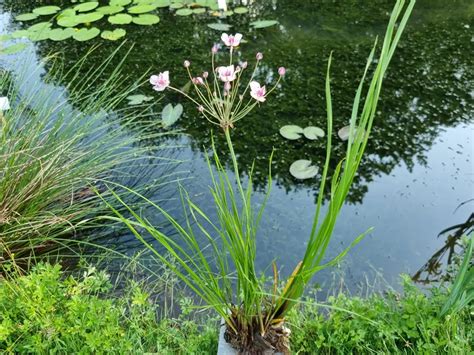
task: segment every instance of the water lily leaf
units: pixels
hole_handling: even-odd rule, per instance
[[[152,4],[141,4],[143,5],[138,5],[130,7],[126,10],[131,14],[140,14],[147,13],[156,9],[157,7],[156,5]]]
[[[135,95],[131,95],[127,97],[127,100],[129,100],[128,104],[131,105],[139,105],[145,102],[153,100],[153,97],[147,96],[141,94],[137,94]]]
[[[176,3],[171,3],[169,7],[173,9],[179,9],[183,7],[184,5],[182,3],[178,2]]]
[[[11,35],[13,34],[1,34],[0,37],[0,41],[4,41],[11,40],[13,38],[15,38]]]
[[[244,14],[248,12],[248,8],[246,7],[235,7],[233,11],[237,14]]]
[[[89,23],[97,21],[103,18],[104,16],[104,14],[97,12],[91,12],[93,13],[82,14],[75,16],[75,19],[77,23]]]
[[[169,7],[171,5],[171,1],[169,0],[155,0],[154,3],[158,8],[167,7]]]
[[[18,30],[12,33],[12,38],[16,39],[21,38],[28,38],[30,33],[28,30]]]
[[[97,28],[93,27],[89,29],[83,28],[78,31],[74,32],[73,38],[78,41],[87,41],[92,39],[96,37],[100,34],[100,30]]]
[[[206,12],[206,9],[201,7],[202,8],[197,8],[193,9],[193,13],[196,14],[202,14]]]
[[[110,31],[107,30],[102,32],[101,35],[102,38],[108,40],[114,41],[119,39],[125,36],[126,34],[126,30],[121,28],[117,28],[116,30]]]
[[[69,8],[64,10],[58,15],[57,19],[58,18],[67,17],[71,17],[76,15],[76,11],[73,9]]]
[[[206,25],[208,26],[208,27],[215,30],[220,31],[229,31],[232,26],[228,24],[222,23],[211,23]]]
[[[183,9],[179,9],[176,11],[176,15],[181,16],[188,16],[192,14],[193,14],[193,10],[186,8],[181,8]]]
[[[113,24],[117,24],[121,25],[122,24],[129,24],[132,22],[133,18],[131,15],[127,14],[115,14],[117,15],[110,16],[108,19],[109,22]]]
[[[61,10],[61,8],[57,6],[44,6],[40,7],[33,9],[32,13],[39,15],[51,15],[56,13]]]
[[[223,15],[227,16],[231,16],[235,13],[231,10],[229,10],[224,12],[223,11]]]
[[[49,22],[42,22],[33,25],[28,28],[28,31],[33,32],[38,32],[48,30],[51,28],[52,24]]]
[[[303,133],[306,138],[310,140],[316,140],[316,139],[321,137],[321,138],[325,136],[325,132],[321,128],[313,126],[309,126],[304,129]]]
[[[303,128],[300,127],[296,125],[286,125],[280,128],[280,134],[285,138],[291,140],[296,140],[302,137],[302,135],[304,132]]]
[[[58,28],[50,30],[49,33],[49,39],[53,40],[54,41],[62,41],[72,37],[75,32],[75,30],[71,28],[66,28],[64,29]]]
[[[89,1],[91,2],[87,2],[76,5],[74,8],[77,12],[85,12],[90,11],[98,7],[99,5],[99,3],[94,1]]]
[[[273,26],[279,23],[278,21],[274,20],[262,20],[258,21],[255,21],[250,23],[251,26],[256,29],[260,28],[264,28],[268,27]]]
[[[138,25],[153,25],[159,23],[160,19],[157,15],[151,14],[144,14],[133,18],[132,22]]]
[[[14,44],[5,48],[0,48],[0,54],[5,55],[11,55],[19,52],[23,50],[28,46],[27,43],[17,43],[15,44]]]
[[[124,6],[128,5],[133,1],[131,0],[110,0],[110,5],[113,6]]]
[[[35,19],[40,15],[33,13],[26,13],[18,15],[15,18],[15,20],[23,22],[28,21],[30,21]]]
[[[46,28],[42,30],[32,30],[28,29],[28,38],[32,41],[42,41],[48,39],[49,39],[49,37],[51,29],[50,28]]]
[[[338,135],[341,140],[344,141],[348,140],[349,139],[350,131],[350,125],[343,127],[338,131]],[[354,128],[353,137],[354,135],[354,138],[357,133],[357,127]]]
[[[111,15],[122,12],[124,9],[124,7],[117,5],[111,5],[107,6],[103,6],[96,9],[96,11],[105,15]]]
[[[310,160],[301,159],[303,160],[298,160],[292,163],[289,170],[291,175],[300,180],[309,179],[314,177],[318,174],[319,168],[310,164],[312,164]]]
[[[64,27],[74,27],[79,24],[78,23],[75,16],[66,16],[58,18],[57,23],[59,26]]]
[[[174,124],[179,118],[182,115],[183,111],[183,107],[181,104],[177,104],[177,105],[173,107],[171,103],[167,105],[163,108],[162,115],[162,119],[163,125],[165,128],[170,126]]]

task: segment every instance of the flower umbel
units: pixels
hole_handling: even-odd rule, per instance
[[[239,65],[233,63],[233,48],[238,46],[242,39],[242,34],[229,35],[224,33],[221,38],[225,45],[230,47],[229,59],[225,65],[216,65],[216,60],[218,49],[216,43],[212,48],[212,71],[203,70],[198,75],[191,73],[190,61],[183,62],[188,73],[189,79],[195,91],[192,95],[170,86],[169,75],[168,71],[152,76],[150,82],[155,90],[162,91],[166,88],[179,92],[195,104],[199,112],[210,122],[221,127],[226,131],[230,128],[233,128],[235,123],[246,116],[259,104],[264,102],[273,90],[277,88],[280,81],[286,72],[284,66],[278,69],[278,78],[269,90],[258,82],[255,77],[259,72],[258,68],[263,58],[263,54],[259,52],[256,56],[256,60],[253,70],[248,73],[249,80],[246,85],[242,85],[241,80],[243,74],[250,67],[247,61],[238,61]]]

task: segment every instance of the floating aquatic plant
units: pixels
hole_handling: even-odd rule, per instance
[[[183,106],[180,104],[176,104],[178,105],[174,106],[170,103],[165,106],[162,112],[162,119],[163,127],[167,128],[177,122],[177,121],[181,116],[183,112]]]
[[[102,5],[97,1],[87,1],[62,9],[58,6],[41,6],[34,9],[29,13],[20,14],[15,17],[16,21],[24,22],[33,21],[41,17],[49,16],[48,21],[52,25],[40,29],[32,29],[34,25],[29,27],[26,33],[21,30],[17,32],[17,37],[26,37],[33,41],[48,40],[60,41],[70,38],[80,41],[89,40],[98,36],[95,28],[92,32],[83,30],[84,28],[88,29],[90,23],[97,22],[105,19],[109,25],[130,25],[149,26],[158,24],[160,19],[156,12],[161,8],[168,8],[178,16],[186,16],[204,14],[230,16],[234,14],[244,14],[248,12],[248,8],[243,6],[236,7],[233,11],[219,5],[217,0],[197,0],[193,2],[185,0],[109,0],[107,4]],[[100,37],[107,40],[117,40],[125,35],[123,31],[114,32],[114,29],[101,29],[99,25],[94,27],[105,33]],[[254,28],[262,28],[274,25],[277,21],[255,21],[250,24]],[[77,37],[69,32],[61,32],[52,26],[55,25],[64,28],[73,28],[82,32]],[[208,27],[220,31],[228,31],[231,26],[226,24],[212,23]]]

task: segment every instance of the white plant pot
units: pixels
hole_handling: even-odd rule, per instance
[[[232,347],[229,343],[227,343],[224,337],[225,332],[226,330],[226,326],[224,321],[222,319],[222,323],[220,327],[219,336],[217,355],[238,355],[238,351]],[[281,352],[275,353],[269,350],[269,351],[264,353],[264,355],[283,355]]]

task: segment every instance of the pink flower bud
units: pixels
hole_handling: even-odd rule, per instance
[[[217,45],[214,45],[211,50],[213,54],[216,54],[218,52],[218,48]]]
[[[284,76],[286,72],[286,71],[285,67],[281,67],[278,69],[278,73],[280,76]]]
[[[203,72],[202,76],[204,79],[208,79],[207,78],[209,74],[207,71],[205,72]]]
[[[203,111],[204,113],[204,108],[201,104],[199,107],[198,105],[198,111],[202,113]]]
[[[224,90],[228,92],[229,90],[230,92],[231,86],[230,82],[226,82],[224,85]]]
[[[198,85],[204,85],[204,82],[202,78],[200,77],[195,77],[197,78],[192,78],[192,80],[193,84]]]
[[[242,69],[246,69],[248,65],[247,61],[243,62],[241,65]]]
[[[256,55],[256,59],[258,60],[262,60],[263,58],[263,54],[260,52],[259,51]]]

